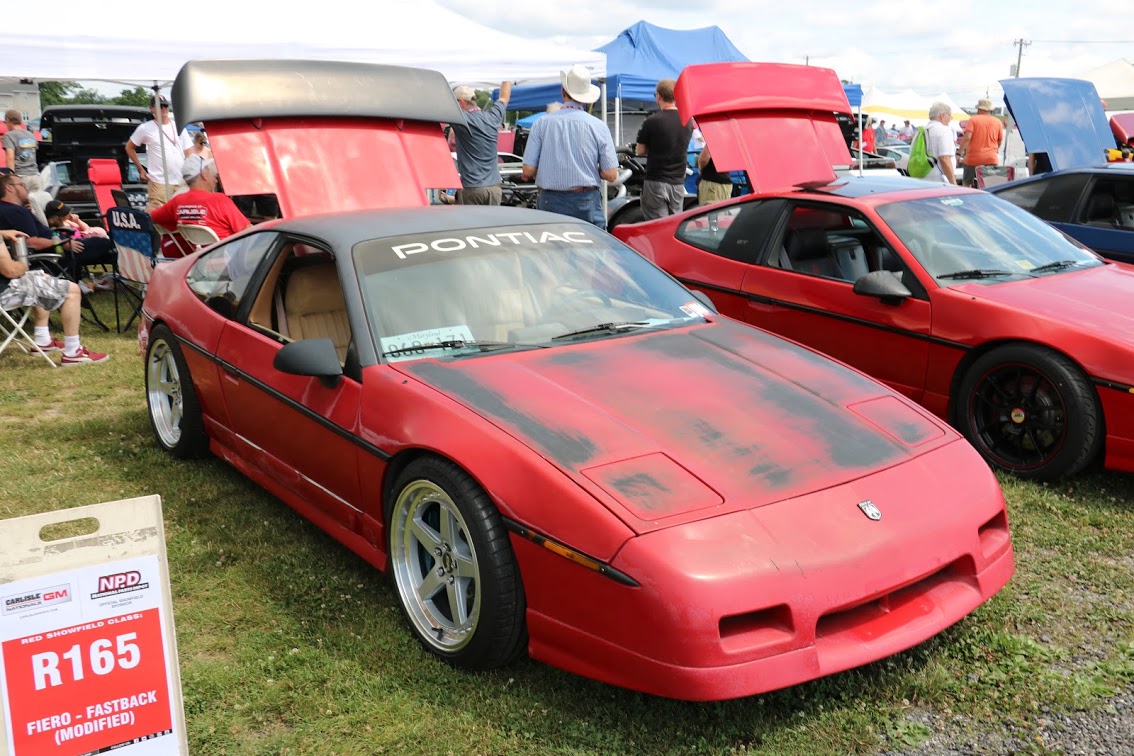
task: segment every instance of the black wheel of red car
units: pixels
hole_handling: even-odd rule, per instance
[[[159,444],[172,455],[179,458],[190,458],[204,455],[208,449],[208,438],[204,428],[200,405],[195,393],[189,370],[178,341],[165,325],[157,325],[149,337],[145,366],[146,395],[150,422]]]
[[[1093,387],[1081,369],[1061,354],[1034,345],[1018,344],[1002,347],[982,356],[969,369],[961,382],[955,408],[955,424],[990,464],[1028,479],[1053,480],[1079,473],[1096,455],[1103,440],[1101,412]]]
[[[619,225],[626,224],[640,223],[645,220],[644,213],[639,202],[632,202],[627,204],[618,210],[608,223],[608,231]]]
[[[401,604],[415,635],[427,650],[455,666],[483,670],[500,666],[514,659],[526,647],[525,602],[520,574],[505,528],[489,497],[465,471],[450,461],[425,456],[410,463],[398,477],[388,515],[390,565]]]

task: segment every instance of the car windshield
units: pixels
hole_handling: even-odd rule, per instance
[[[391,361],[425,358],[449,358],[565,345],[702,321],[711,312],[675,281],[622,243],[590,226],[578,224],[549,224],[469,229],[370,240],[354,246],[353,257],[377,350]]]
[[[878,212],[918,261],[941,285],[946,286],[975,281],[988,284],[1059,273],[1104,264],[1096,255],[1038,218],[995,196],[980,192],[890,203],[879,207]]]

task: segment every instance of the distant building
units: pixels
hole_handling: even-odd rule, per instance
[[[0,113],[10,109],[16,109],[21,113],[25,124],[31,128],[37,126],[41,113],[41,106],[38,86],[33,80],[11,77],[0,77]]]

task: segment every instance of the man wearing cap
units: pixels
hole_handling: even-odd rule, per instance
[[[682,212],[685,193],[684,185],[687,166],[687,153],[693,130],[693,121],[682,124],[675,102],[674,88],[676,83],[674,79],[661,79],[655,87],[655,100],[660,110],[650,115],[643,121],[636,139],[636,155],[648,157],[641,197],[641,207],[646,221]]]
[[[1003,140],[1004,132],[1002,122],[990,113],[994,107],[989,99],[983,98],[977,102],[977,114],[969,119],[965,127],[959,149],[963,165],[962,186],[977,187],[977,167],[982,166],[995,166],[999,164],[999,149]]]
[[[614,181],[617,175],[617,158],[612,138],[606,125],[586,111],[585,107],[598,99],[601,90],[591,83],[589,73],[585,67],[577,64],[567,71],[561,71],[561,92],[564,104],[559,110],[545,115],[534,123],[523,155],[522,178],[527,181],[534,179],[540,190],[536,205],[539,209],[579,218],[605,229],[606,223],[602,208],[601,181]]]
[[[905,119],[904,124],[898,132],[898,138],[903,142],[907,144],[913,143],[912,142],[916,133],[909,119]]]
[[[179,135],[176,125],[170,115],[168,99],[159,94],[157,107],[151,102],[150,109],[154,119],[138,126],[126,143],[125,150],[129,158],[137,166],[141,179],[147,182],[148,190],[147,210],[152,212],[166,202],[171,196],[185,187],[179,179],[186,151],[192,148],[192,143],[184,132]],[[146,147],[147,160],[144,167],[138,156],[137,147]]]
[[[512,87],[511,82],[502,82],[499,97],[486,112],[477,105],[474,89],[464,85],[454,88],[453,93],[464,114],[464,123],[452,123],[452,133],[455,139],[458,169],[463,187],[456,195],[456,204],[471,205],[501,205],[502,191],[498,159],[498,133],[503,122]]]
[[[152,212],[151,217],[154,222],[168,229],[175,229],[178,224],[202,225],[212,229],[221,240],[248,227],[250,222],[227,195],[217,192],[218,178],[214,160],[191,154],[184,162],[181,176],[190,189],[172,197],[168,202]]]

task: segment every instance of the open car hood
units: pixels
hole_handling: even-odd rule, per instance
[[[687,66],[679,76],[675,91],[679,112],[684,122],[694,117],[711,151],[715,166],[721,171],[746,170],[755,193],[789,190],[794,187],[825,185],[836,179],[835,166],[850,165],[851,156],[836,114],[850,117],[851,110],[842,84],[833,70],[819,67],[769,63],[725,63]]]
[[[225,191],[231,195],[276,194],[283,217],[363,209],[427,206],[427,189],[460,187],[459,178],[440,125],[464,119],[446,80],[439,72],[406,67],[323,61],[275,60],[188,61],[178,74],[172,90],[173,104],[182,120],[204,122]]]
[[[1093,84],[1086,80],[1055,78],[1015,78],[1000,81],[1008,109],[1018,126],[1027,150],[1031,153],[1047,153],[1053,170],[1106,163],[1106,150],[1114,148],[1115,142],[1098,94]]]

